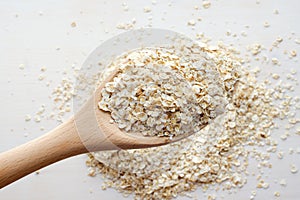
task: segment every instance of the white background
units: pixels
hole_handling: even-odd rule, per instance
[[[300,54],[300,45],[295,44],[294,39],[300,37],[299,12],[300,4],[298,0],[283,1],[261,0],[259,4],[256,0],[225,0],[213,1],[210,9],[202,9],[202,0],[168,1],[158,1],[157,5],[152,5],[151,1],[128,0],[120,1],[114,0],[110,1],[48,0],[41,1],[33,0],[22,1],[12,0],[0,0],[0,121],[0,152],[4,151],[26,142],[43,134],[57,125],[55,121],[43,119],[40,123],[28,122],[24,120],[26,114],[34,115],[42,104],[46,104],[46,112],[51,112],[52,102],[48,97],[53,89],[62,78],[64,70],[68,74],[72,74],[72,67],[79,68],[89,53],[105,40],[124,31],[116,29],[116,24],[130,22],[133,18],[137,19],[135,28],[148,26],[151,21],[154,28],[166,28],[194,37],[196,33],[203,33],[212,39],[212,44],[221,39],[227,44],[232,44],[237,48],[245,51],[246,46],[257,42],[263,45],[268,49],[276,38],[280,35],[284,40],[279,49],[265,54],[270,57],[277,57],[283,65],[275,68],[270,65],[260,66],[267,76],[270,71],[275,71],[284,76],[291,68],[299,69],[299,64],[296,59],[290,60],[281,52],[294,49]],[[113,190],[101,191],[101,177],[91,178],[87,176],[87,169],[85,165],[86,156],[82,155],[59,162],[43,169],[39,175],[32,174],[16,182],[0,191],[0,200],[34,200],[71,199],[75,200],[88,199],[122,199],[122,195]],[[256,189],[256,183],[253,177],[250,177],[247,185],[231,195],[226,192],[219,192],[219,196],[223,196],[233,199],[249,199],[252,189],[257,191],[256,199],[275,199],[273,192],[280,191],[281,195],[280,199],[299,199],[300,172],[292,175],[289,170],[289,166],[293,161],[300,169],[300,154],[289,155],[287,150],[291,147],[300,147],[300,136],[293,135],[284,142],[280,141],[279,148],[285,151],[284,160],[279,161],[276,156],[272,156],[273,168],[265,173],[270,186],[269,190]],[[39,81],[38,77],[42,66],[47,68],[45,81]],[[287,187],[280,186],[273,180],[287,179]],[[195,30],[187,26],[187,22],[193,18],[196,22]],[[149,13],[143,13],[144,6],[148,6],[153,10]],[[129,10],[125,12],[122,5],[123,1],[128,4]],[[225,36],[228,30],[238,36]],[[263,27],[265,21],[269,22],[270,28]],[[19,64],[24,64],[25,70],[19,70]],[[242,30],[247,33],[247,38],[241,35]],[[284,130],[275,132],[277,138]],[[274,9],[278,9],[279,15],[274,15]],[[70,27],[72,22],[78,25],[74,28]],[[198,190],[198,198],[202,197],[202,192]],[[49,87],[45,87],[48,81],[52,81]],[[199,6],[199,10],[194,9],[195,5]],[[40,127],[45,127],[44,131],[40,131]],[[200,17],[203,21],[196,21]],[[300,91],[297,85],[296,90]],[[149,20],[150,15],[153,19]]]

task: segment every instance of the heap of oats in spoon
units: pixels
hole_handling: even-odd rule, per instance
[[[145,49],[141,50],[136,50],[119,59],[117,65],[121,72],[114,78],[112,82],[108,82],[103,89],[99,108],[104,111],[109,111],[113,120],[117,123],[118,127],[123,130],[130,133],[141,133],[145,136],[171,137],[182,135],[189,135],[199,131],[224,110],[226,103],[225,96],[225,88],[220,80],[218,72],[210,69],[201,63],[191,62],[183,57],[179,57],[171,51],[164,49]]]

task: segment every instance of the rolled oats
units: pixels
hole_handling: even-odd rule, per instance
[[[202,98],[201,106],[203,110],[209,108],[210,102],[215,100],[214,95],[224,92],[228,103],[225,109],[225,113],[209,123],[206,127],[193,135],[178,142],[155,148],[135,150],[126,150],[93,153],[86,164],[97,169],[98,173],[102,173],[107,181],[106,186],[115,188],[124,193],[134,193],[137,199],[170,199],[186,192],[194,190],[199,186],[205,191],[210,183],[217,183],[222,185],[224,189],[229,190],[242,186],[247,182],[246,173],[249,154],[260,162],[260,168],[273,166],[266,160],[270,158],[269,154],[247,149],[246,146],[269,146],[270,152],[276,152],[277,142],[270,139],[270,131],[274,126],[273,119],[280,116],[281,111],[272,104],[273,92],[263,84],[257,84],[254,76],[242,66],[242,59],[236,57],[233,51],[221,44],[216,48],[212,49],[208,46],[203,44],[196,47],[185,47],[174,49],[174,60],[185,57],[190,58],[192,66],[198,64],[218,73],[221,87],[204,88],[202,84],[193,84],[191,91],[198,93],[206,89],[211,92],[212,98]],[[163,105],[167,107],[175,101],[176,95],[162,95],[160,99],[165,101]],[[154,121],[147,119],[139,110],[133,114],[153,125]],[[255,55],[261,51],[262,46],[257,44],[251,51]],[[269,184],[261,180],[257,187],[268,188]],[[164,84],[165,91],[172,89],[172,85]],[[147,116],[154,117],[158,114],[153,110]],[[191,74],[186,74],[184,79],[193,80]],[[136,90],[134,94],[142,94],[146,91]],[[160,120],[169,120],[163,114]],[[281,159],[284,154],[279,152],[278,155]],[[138,102],[146,102],[144,97]],[[103,109],[111,109],[102,104]],[[167,78],[163,73],[161,79]],[[114,91],[109,87],[108,91]],[[178,96],[183,95],[179,91]],[[103,93],[112,94],[107,91]]]
[[[120,58],[112,67],[119,67],[120,71],[112,81],[107,83],[101,92],[102,96],[98,104],[100,109],[104,111],[109,111],[113,120],[117,123],[119,128],[132,133],[141,133],[146,136],[158,136],[162,137],[166,136],[171,138],[178,135],[189,134],[197,132],[220,114],[224,108],[226,103],[225,94],[225,89],[220,82],[215,81],[218,77],[217,71],[213,71],[202,63],[193,63],[190,61],[182,59],[169,51],[161,49],[144,49],[131,52],[127,55]],[[232,76],[228,76],[229,81]]]

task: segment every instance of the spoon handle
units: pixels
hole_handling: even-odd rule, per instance
[[[38,138],[27,143],[0,154],[0,189],[13,182],[37,170],[60,160],[83,153],[87,152],[78,135],[73,117],[67,121],[45,135]]]

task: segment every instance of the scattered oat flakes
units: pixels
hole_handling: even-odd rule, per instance
[[[96,170],[92,168],[90,168],[89,171],[88,175],[92,177],[96,176]]]
[[[291,173],[295,174],[296,173],[298,172],[298,168],[297,167],[295,164],[292,164],[291,163],[290,168]]]
[[[144,13],[148,13],[152,11],[150,7],[147,6],[143,8]]]
[[[102,184],[101,188],[102,190],[106,190],[107,188],[108,187],[104,184]]]
[[[266,28],[270,27],[270,26],[269,22],[265,21],[264,24],[265,29]]]
[[[19,69],[23,70],[25,68],[24,64],[20,64],[19,67]]]
[[[269,187],[269,183],[266,182],[262,179],[260,179],[257,185],[257,189],[258,188],[268,189]]]
[[[242,31],[241,34],[243,37],[247,37],[247,33],[244,31]]]
[[[202,3],[203,8],[207,9],[210,8],[211,4],[211,2],[207,0],[204,0]]]
[[[285,134],[284,134],[279,137],[283,140],[286,140],[287,139],[287,135]]]
[[[258,55],[261,51],[262,49],[262,45],[257,43],[252,44],[254,45],[249,46],[249,48],[253,55]]]
[[[297,55],[297,54],[296,50],[292,50],[291,49],[290,54],[292,57],[296,57]]]
[[[130,22],[126,23],[120,23],[116,25],[116,28],[119,29],[128,30],[133,29],[136,23],[136,19],[134,17]]]
[[[41,71],[44,72],[48,69],[44,66],[42,68],[41,66]]]
[[[55,105],[55,110],[58,111],[57,116],[57,121],[61,122],[62,120],[62,118],[65,114],[66,108],[70,107],[70,102],[75,95],[76,97],[76,92],[75,94],[73,86],[73,82],[71,79],[67,78],[63,78],[61,83],[60,84],[60,85],[55,88],[54,89],[52,93],[51,98],[53,101]],[[43,109],[44,108],[40,108],[41,112]]]
[[[272,74],[272,78],[276,80],[277,80],[281,77],[277,74]]]
[[[257,193],[254,189],[252,192],[251,190],[251,194],[250,198],[251,200],[255,199],[255,197]]]
[[[276,40],[279,44],[280,43],[283,41],[283,38],[279,36],[279,38],[278,36]]]
[[[38,78],[39,81],[41,81],[45,79],[45,75],[44,74],[40,74]]]
[[[271,60],[274,65],[279,65],[280,63],[278,59],[276,58],[272,58]]]
[[[187,24],[190,26],[195,26],[196,25],[196,21],[194,20],[189,20]]]
[[[276,197],[280,197],[280,192],[276,191],[274,193],[275,198]]]
[[[72,22],[71,25],[72,28],[75,28],[77,26],[76,22]]]
[[[41,120],[40,116],[36,115],[34,118],[35,122],[40,122]]]
[[[123,4],[122,2],[123,11],[128,11],[129,9],[128,5],[126,5],[128,4],[124,2]]]
[[[280,185],[285,187],[287,184],[285,179],[281,179],[279,183]]]
[[[207,200],[216,200],[216,196],[214,195],[209,194],[207,197]]]
[[[294,75],[298,72],[294,69],[291,69],[291,74]],[[296,96],[296,98],[297,98],[297,97]],[[300,101],[300,98],[299,99]]]
[[[270,51],[274,50],[273,49],[273,47],[278,47],[280,43],[284,42],[283,41],[283,38],[279,36],[278,36],[274,42],[272,44],[272,48],[270,48]]]
[[[31,115],[27,114],[25,117],[25,121],[30,121],[31,119]]]

